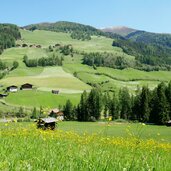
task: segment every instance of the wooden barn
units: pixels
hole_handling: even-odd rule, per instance
[[[6,88],[7,93],[8,92],[17,92],[18,91],[18,87],[14,85],[12,85]]]
[[[59,90],[52,90],[52,94],[59,94]]]
[[[55,129],[57,120],[54,118],[50,117],[48,118],[41,118],[37,120],[37,128],[40,128],[44,130],[48,129],[53,130]]]
[[[33,85],[28,83],[24,83],[26,84],[21,85],[20,90],[32,90],[33,89]]]
[[[64,116],[63,112],[58,109],[52,109],[51,111],[50,109],[49,116],[55,118],[59,121],[60,121],[64,120]]]
[[[8,96],[8,94],[0,94],[0,98],[4,98]]]
[[[166,124],[166,126],[171,126],[171,120],[169,120]]]

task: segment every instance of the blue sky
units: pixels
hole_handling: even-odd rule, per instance
[[[70,21],[77,22],[94,26],[98,28],[106,27],[111,26],[126,26],[138,29],[154,32],[160,32],[171,33],[171,0],[0,0],[0,23],[13,23],[22,26],[34,23],[45,22],[66,21]]]

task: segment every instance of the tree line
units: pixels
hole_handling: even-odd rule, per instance
[[[66,120],[90,121],[95,121],[100,119],[102,115],[106,118],[112,116],[112,120],[119,119],[123,119],[135,121],[159,124],[165,124],[171,117],[171,80],[170,83],[167,85],[163,82],[158,85],[154,90],[150,90],[147,86],[143,86],[142,89],[138,88],[135,95],[130,95],[128,88],[123,88],[118,92],[108,93],[110,92],[103,93],[98,89],[92,89],[89,94],[85,90],[81,96],[80,103],[76,106],[74,106],[69,99],[63,107],[64,115]]]
[[[95,66],[93,67],[98,66],[99,68],[99,66],[115,68],[119,69],[123,69],[129,67],[133,67],[135,66],[135,62],[128,59],[123,56],[117,55],[118,54],[109,53],[103,52],[105,53],[88,53],[84,54],[83,59],[83,64],[88,64],[86,65]]]
[[[154,44],[147,44],[140,42],[135,42],[130,40],[114,39],[113,44],[111,45],[116,46],[122,48],[125,53],[136,57],[135,59],[141,64],[145,64],[151,66],[156,66],[160,69],[165,68],[165,70],[170,70],[171,68],[171,61],[170,57],[171,53],[171,48],[168,48],[160,45]]]
[[[109,53],[105,52],[103,53],[84,53],[83,58],[83,64],[86,64],[95,68],[97,67],[95,66],[109,67],[113,68],[118,69],[132,68],[140,70],[149,71],[167,70],[171,70],[171,65],[169,64],[161,64],[164,63],[162,57],[156,64],[154,61],[156,61],[156,58],[151,57],[143,56],[136,57],[135,60],[131,60],[128,58],[124,58],[126,57],[113,53]],[[153,66],[152,63],[146,61],[150,61],[151,59],[154,60]],[[159,65],[159,61],[163,61],[160,63]]]
[[[19,30],[17,26],[12,24],[0,24],[0,54],[2,53],[4,49],[8,48],[13,47],[15,46],[15,42],[16,40],[21,38],[21,36]]]
[[[57,65],[58,66],[62,66],[62,60],[64,59],[59,57],[55,54],[54,54],[50,57],[42,57],[38,59],[28,59],[28,57],[29,56],[25,55],[24,54],[23,61],[27,67],[31,67],[44,66],[42,67],[47,66],[53,66]]]

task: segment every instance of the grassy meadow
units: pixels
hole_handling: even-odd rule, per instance
[[[33,105],[37,106],[41,106],[43,105],[53,107],[59,104],[63,105],[69,98],[74,104],[78,102],[81,93],[85,90],[89,91],[92,87],[89,85],[99,85],[105,91],[117,89],[121,87],[128,87],[131,92],[134,93],[138,86],[148,85],[152,89],[159,83],[162,81],[167,82],[171,79],[170,75],[171,71],[159,71],[147,72],[129,68],[127,69],[121,70],[105,67],[99,67],[95,68],[82,64],[82,55],[78,54],[74,54],[74,57],[68,56],[64,56],[63,66],[59,67],[34,67],[30,68],[25,66],[23,62],[23,56],[27,55],[29,59],[32,59],[49,56],[46,49],[49,45],[55,45],[57,42],[63,45],[72,44],[75,51],[82,52],[106,52],[115,53],[130,59],[130,60],[134,60],[133,56],[126,55],[120,48],[111,47],[113,39],[93,36],[91,40],[79,41],[81,40],[72,39],[68,33],[61,33],[39,30],[33,31],[21,30],[22,39],[17,41],[18,44],[28,43],[28,45],[33,44],[38,44],[42,45],[42,48],[25,48],[19,47],[7,49],[0,55],[1,59],[7,63],[7,65],[12,66],[12,62],[15,60],[19,62],[19,68],[9,72],[4,78],[0,80],[0,85],[4,85],[0,89],[1,91],[12,84],[19,86],[27,82],[33,84],[35,88],[33,91],[12,93],[5,99],[1,100],[3,109],[3,104],[7,104],[11,106],[19,106],[21,105],[29,107]],[[58,96],[54,96],[50,93],[52,89],[59,90],[61,94]],[[76,73],[76,77],[72,74]]]
[[[0,123],[0,139],[1,137],[0,146],[1,153],[0,164],[0,170],[31,170],[35,171],[40,170],[45,170],[49,171],[54,170],[69,170],[73,171],[78,170],[95,170],[102,171],[107,170],[112,171],[116,170],[117,171],[129,170],[134,171],[154,170],[159,171],[169,171],[171,168],[170,162],[171,158],[170,154],[171,150],[171,145],[170,128],[163,126],[149,126],[141,124],[118,124],[111,122],[80,123],[78,122],[62,122],[58,124],[58,129],[51,131],[50,130],[44,131],[36,129],[35,123]]]

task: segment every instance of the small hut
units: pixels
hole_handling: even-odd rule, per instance
[[[8,96],[8,94],[0,94],[0,98],[4,98]]]
[[[52,94],[59,94],[59,90],[52,90]]]
[[[57,120],[54,118],[50,117],[48,118],[41,118],[37,120],[37,128],[40,128],[44,130],[48,129],[53,130],[55,129]]]
[[[21,84],[20,90],[32,90],[33,86],[32,84],[26,83],[22,85]]]
[[[166,126],[171,126],[171,120],[169,120],[166,124]]]
[[[7,93],[8,92],[17,92],[18,91],[18,87],[14,85],[12,85],[6,88]]]

